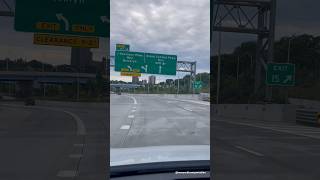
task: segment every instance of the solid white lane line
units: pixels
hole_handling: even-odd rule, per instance
[[[86,135],[86,130],[85,126],[83,122],[78,116],[71,112],[63,110],[58,108],[44,107],[40,107],[34,106],[36,107],[30,107],[19,105],[5,104],[1,104],[4,105],[8,107],[15,107],[22,108],[37,109],[48,110],[55,111],[59,111],[64,113],[70,116],[76,121],[77,127],[77,135]]]
[[[262,154],[249,149],[245,148],[241,146],[234,146],[237,148],[247,152],[254,155],[259,156],[265,156]]]
[[[210,106],[210,102],[204,101],[189,100],[178,99],[166,98],[166,99],[175,101],[188,102],[198,104],[209,106]]]
[[[132,96],[126,96],[130,98],[134,101],[134,104],[138,104],[136,98],[135,98]]]
[[[119,129],[126,130],[130,129],[130,125],[123,125],[120,127],[121,128]]]
[[[67,114],[68,114],[73,117],[74,121],[75,119],[77,123],[76,122],[77,126],[77,135],[86,135],[86,129],[84,124],[82,120],[76,115],[75,114],[68,111],[62,111]]]
[[[62,171],[59,171],[57,175],[58,177],[65,178],[72,178],[76,176],[77,176],[77,171],[71,170],[66,170]]]
[[[128,118],[134,118],[134,115],[129,115]]]
[[[84,156],[81,154],[70,154],[69,157],[72,158],[80,158]]]

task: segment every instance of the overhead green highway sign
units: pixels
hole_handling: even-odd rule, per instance
[[[295,82],[295,66],[294,64],[286,63],[270,63],[267,65],[266,84],[272,86],[276,85],[283,86],[294,86]]]
[[[138,52],[120,51],[116,51],[115,58],[115,71],[130,72],[135,72],[139,73],[143,72],[146,73],[143,71],[141,71],[141,67],[144,66],[145,62],[144,64],[145,57],[144,59],[144,53]]]
[[[176,55],[157,54],[151,53],[134,52],[122,51],[116,51],[115,58],[115,71],[122,71],[137,72],[151,74],[172,75],[176,75],[177,57]]]
[[[85,36],[108,37],[110,31],[109,24],[110,15],[109,11],[110,2],[106,0],[36,0],[16,0],[15,17],[15,31],[31,32],[44,33],[63,34]]]

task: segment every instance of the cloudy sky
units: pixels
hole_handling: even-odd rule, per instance
[[[209,0],[111,0],[111,40],[110,51],[113,55],[116,43],[124,43],[131,44],[131,51],[156,52],[174,54],[178,55],[178,60],[196,60],[198,63],[198,72],[205,71],[209,71],[209,63],[208,58],[209,54]],[[15,32],[13,28],[14,20],[12,17],[0,17],[0,59],[7,57],[16,58],[21,56],[28,59],[35,58],[47,62],[55,64],[70,63],[70,48],[66,47],[40,46],[32,45],[32,33]],[[289,36],[293,34],[301,34],[306,33],[314,35],[320,35],[320,13],[319,9],[320,5],[320,1],[314,0],[277,0],[276,37]],[[229,52],[243,41],[255,40],[255,36],[247,36],[231,33],[223,33],[222,52]],[[94,49],[95,60],[99,60],[102,56],[106,56],[109,47],[106,39],[100,38],[100,49]],[[4,10],[4,7],[0,0],[0,10]],[[214,39],[215,42],[214,47],[215,49],[217,40],[215,34]],[[114,78],[118,73],[111,72]],[[6,0],[10,3],[13,4],[13,0]],[[178,76],[182,76],[179,72]],[[167,77],[159,77],[164,79]]]
[[[178,60],[193,61],[197,61],[197,72],[209,72],[210,44],[209,40],[210,34],[210,0],[111,0],[111,33],[110,42],[111,40],[110,50],[111,54],[115,54],[115,45],[118,43],[130,44],[130,50],[133,51],[157,53],[170,54],[177,55]],[[111,72],[111,79],[122,79],[131,80],[131,78],[120,77],[118,72]],[[167,78],[177,78],[174,76],[157,76],[157,79],[161,81]],[[178,73],[178,76],[183,76],[183,73]],[[142,79],[146,78],[145,75]]]

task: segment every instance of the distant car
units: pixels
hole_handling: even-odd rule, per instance
[[[200,93],[199,95],[199,99],[203,101],[210,101],[210,94],[208,93]]]
[[[117,95],[121,95],[121,92],[119,91],[118,90]]]
[[[28,106],[34,106],[35,104],[35,99],[31,98],[26,98],[25,101],[25,105]]]

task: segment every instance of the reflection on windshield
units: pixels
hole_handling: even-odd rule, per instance
[[[0,127],[0,141],[3,148],[0,149],[0,179],[32,179],[36,180],[45,179],[94,177],[99,180],[105,178],[105,172],[97,173],[97,167],[91,164],[101,164],[101,169],[105,168],[106,152],[107,119],[106,106],[108,91],[106,64],[109,58],[108,21],[109,17],[107,1],[72,1],[0,0]],[[95,16],[86,17],[92,9],[96,12]]]

